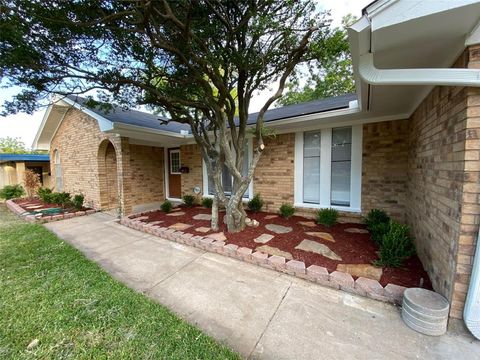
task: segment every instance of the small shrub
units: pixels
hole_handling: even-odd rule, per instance
[[[377,209],[371,209],[364,220],[364,222],[369,230],[371,225],[375,225],[381,223],[389,223],[390,219],[390,218],[386,213],[385,211]]]
[[[334,209],[330,208],[325,208],[317,211],[317,217],[316,219],[318,224],[330,227],[331,226],[335,225],[337,223],[338,215],[338,211]]]
[[[367,228],[370,232],[372,240],[379,246],[381,246],[383,237],[389,230],[390,218],[383,210],[375,209],[371,209],[364,220],[365,225],[366,224]]]
[[[64,192],[53,192],[49,195],[47,195],[48,203],[56,204],[61,205],[63,208],[72,204],[70,193]]]
[[[196,198],[192,195],[188,194],[182,197],[184,203],[187,207],[191,207],[194,206]]]
[[[404,261],[415,253],[415,248],[411,238],[409,228],[407,225],[403,225],[391,220],[389,224],[389,228],[387,233],[385,233],[382,239],[379,254],[379,259],[374,262],[375,266],[398,267],[402,265]]]
[[[26,191],[29,198],[33,198],[34,195],[40,187],[41,186],[40,175],[37,173],[31,170],[27,169],[26,171],[25,169],[23,176],[24,186]]]
[[[37,191],[37,194],[41,201],[45,203],[49,203],[51,202],[51,198],[52,190],[53,189],[40,187]]]
[[[172,204],[169,200],[165,200],[161,205],[160,207],[163,212],[168,213],[172,210],[173,205]]]
[[[294,215],[295,211],[295,210],[294,206],[288,203],[285,203],[280,206],[280,215],[283,217],[288,219],[289,218]]]
[[[84,200],[84,195],[82,194],[78,194],[73,197],[72,202],[73,205],[76,210],[80,210],[83,208]]]
[[[202,200],[202,206],[206,208],[212,208],[213,204],[213,198],[208,197],[204,197]]]
[[[379,246],[383,245],[382,244],[383,239],[384,235],[388,232],[390,227],[390,223],[389,222],[387,223],[378,223],[370,225],[368,229],[369,229],[371,236],[372,240]]]
[[[6,200],[23,197],[22,196],[26,193],[25,192],[22,186],[18,184],[14,184],[16,185],[7,185],[1,189],[0,190],[0,199],[4,199]]]
[[[259,212],[262,208],[264,204],[264,202],[261,197],[260,194],[257,193],[251,200],[249,200],[247,205],[249,210],[253,212]]]

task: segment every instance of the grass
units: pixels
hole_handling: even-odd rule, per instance
[[[15,218],[0,203],[0,359],[28,359],[32,358],[51,359],[67,358],[100,359],[239,359],[238,355],[179,318],[164,307],[137,293],[115,280],[75,249],[41,226],[26,223]],[[27,346],[35,338],[40,342],[33,350],[27,350]]]

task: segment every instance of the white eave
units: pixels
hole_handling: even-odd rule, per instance
[[[480,39],[480,32],[478,28],[480,17],[480,2],[471,0],[444,1],[396,0],[380,0],[365,8],[363,17],[348,29],[357,93],[361,109],[377,116],[383,116],[404,113],[411,114],[434,86],[480,86],[480,71],[476,69],[451,69],[453,64],[464,50],[467,44],[472,44]]]

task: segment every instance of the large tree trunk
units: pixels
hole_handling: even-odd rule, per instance
[[[226,223],[228,232],[238,232],[242,231],[245,227],[245,223],[246,215],[244,208],[243,209],[242,196],[238,201],[238,196],[232,196],[226,206]]]
[[[218,231],[219,227],[218,208],[219,201],[218,200],[218,196],[214,196],[212,206],[212,210],[211,217],[212,215],[211,222],[211,227],[214,231]]]

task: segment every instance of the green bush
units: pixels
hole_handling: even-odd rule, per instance
[[[165,200],[161,205],[160,207],[163,212],[168,213],[172,210],[173,205],[172,204],[169,200]]]
[[[364,220],[364,224],[365,223],[371,235],[372,240],[379,246],[381,246],[384,235],[389,231],[390,217],[384,211],[377,209],[371,209]]]
[[[188,194],[187,194],[182,197],[184,203],[187,207],[191,207],[194,206],[196,198],[195,197],[195,196]]]
[[[247,205],[249,210],[253,212],[259,212],[262,208],[264,204],[264,202],[261,197],[260,194],[257,193],[251,200],[249,200]]]
[[[337,223],[338,215],[338,211],[334,209],[330,208],[324,208],[319,210],[318,209],[316,216],[316,220],[318,224],[330,227],[331,226],[335,225]]]
[[[52,189],[48,188],[44,188],[42,187],[37,190],[37,194],[42,202],[46,203],[50,203],[51,201],[51,199]]]
[[[1,189],[0,190],[0,199],[4,199],[7,200],[22,197],[25,193],[25,191],[21,185],[17,184],[13,185],[7,185]]]
[[[202,206],[206,208],[212,208],[213,204],[213,198],[208,197],[204,197],[202,200]]]
[[[370,228],[370,226],[379,224],[380,223],[389,223],[390,219],[390,218],[385,211],[377,209],[371,209],[364,220],[365,225],[366,224],[367,228]]]
[[[382,244],[383,239],[384,235],[388,232],[390,227],[390,223],[389,222],[385,223],[380,222],[382,223],[379,223],[373,224],[368,227],[369,230],[371,235],[371,239],[379,246],[383,245]]]
[[[288,203],[285,203],[281,205],[279,211],[280,209],[280,215],[283,217],[288,219],[289,218],[294,215],[295,211],[295,210],[294,206]]]
[[[377,266],[394,267],[400,267],[405,260],[412,256],[415,252],[415,248],[410,234],[410,230],[407,225],[403,225],[391,220],[389,224],[389,231],[383,236],[379,253],[379,259],[373,263]]]
[[[73,205],[76,210],[80,210],[83,208],[84,200],[84,195],[82,194],[78,194],[73,197],[72,202]]]
[[[68,206],[72,204],[70,193],[64,192],[52,192],[49,196],[49,203],[57,204],[63,206],[63,207]]]

